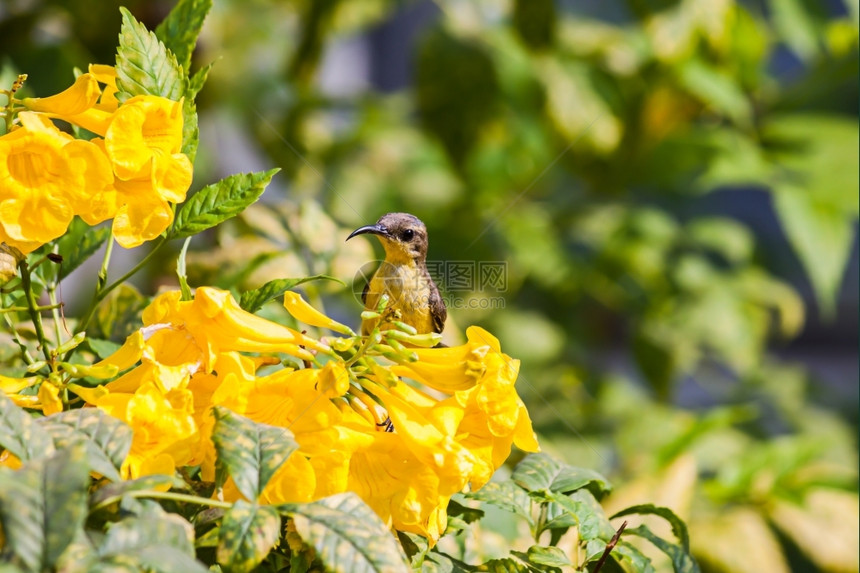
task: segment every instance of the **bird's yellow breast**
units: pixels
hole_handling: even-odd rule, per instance
[[[397,264],[385,260],[370,280],[365,305],[367,310],[375,310],[383,293],[389,296],[389,308],[400,312],[401,320],[417,329],[419,333],[428,333],[433,331],[433,321],[430,312],[429,300],[431,291],[427,277],[413,260]],[[369,334],[377,324],[379,319],[362,321],[362,334]]]

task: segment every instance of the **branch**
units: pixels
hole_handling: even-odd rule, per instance
[[[622,533],[627,525],[627,521],[624,521],[606,546],[604,551],[593,572],[594,573],[599,573],[600,570],[608,557],[610,553],[617,543]]]

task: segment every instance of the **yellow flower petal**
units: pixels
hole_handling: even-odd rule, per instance
[[[90,64],[88,71],[97,79],[99,83],[106,84],[99,101],[96,105],[97,108],[111,113],[117,109],[119,103],[115,95],[117,91],[116,86],[116,69],[112,66],[94,64]]]
[[[116,181],[116,186],[119,193],[119,201],[124,203],[115,215],[112,227],[115,238],[119,244],[125,248],[133,248],[157,237],[172,223],[174,215],[169,203],[161,199],[151,191],[151,185],[147,182]]]
[[[44,415],[49,415],[61,412],[63,411],[63,403],[59,396],[59,389],[54,385],[45,380],[41,385],[38,392],[38,396]]]
[[[292,291],[287,291],[284,295],[284,308],[297,320],[305,324],[325,328],[351,336],[356,335],[349,327],[331,319],[307,303],[299,293]]]
[[[183,120],[181,102],[176,102],[160,97],[143,95],[134,97],[125,102],[115,113],[105,135],[106,150],[114,166],[114,170],[118,178],[125,180],[137,178],[150,172],[141,173],[146,169],[150,169],[156,149],[169,156],[180,151],[182,139]]]
[[[96,78],[88,73],[79,76],[73,85],[62,92],[53,96],[42,98],[25,98],[22,103],[29,109],[33,111],[50,113],[60,115],[73,115],[82,113],[93,106],[99,98],[100,90]]]
[[[7,394],[14,394],[37,383],[40,379],[39,377],[33,377],[17,378],[4,376],[0,375],[0,390]]]
[[[337,361],[329,361],[319,372],[319,379],[317,385],[318,390],[324,394],[327,398],[333,398],[343,396],[349,390],[350,384],[350,378],[348,370],[345,367],[343,362]]]

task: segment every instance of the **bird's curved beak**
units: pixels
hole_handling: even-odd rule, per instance
[[[346,241],[358,235],[365,234],[373,234],[385,237],[390,237],[390,234],[386,228],[378,224],[374,224],[361,227],[352,232],[347,238]]]

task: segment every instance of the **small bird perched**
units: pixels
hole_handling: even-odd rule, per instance
[[[405,213],[389,213],[384,215],[374,224],[361,227],[352,232],[347,240],[361,234],[373,234],[377,236],[385,250],[385,259],[365,287],[361,297],[367,311],[376,311],[381,296],[386,293],[389,298],[388,310],[399,311],[401,321],[415,328],[420,335],[432,332],[442,333],[447,315],[447,310],[437,287],[427,271],[426,260],[428,245],[427,231],[423,222],[415,216]],[[361,333],[366,336],[374,329],[380,319],[362,320]]]

